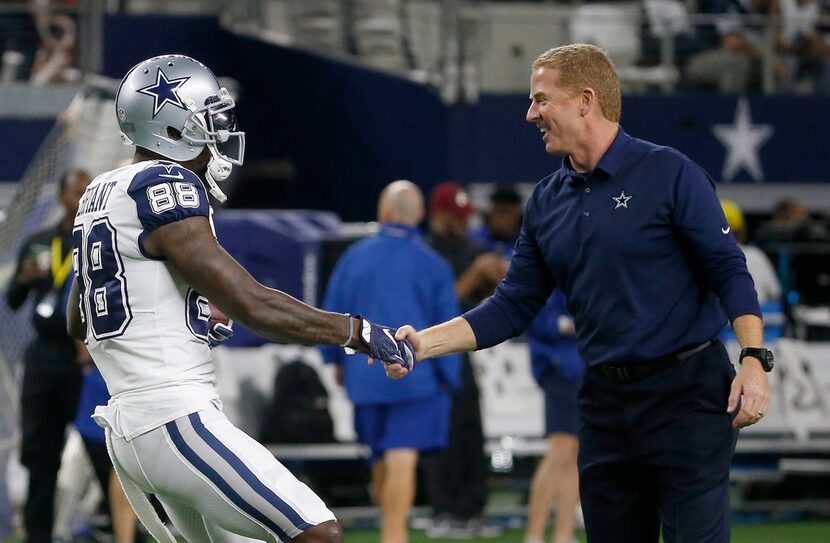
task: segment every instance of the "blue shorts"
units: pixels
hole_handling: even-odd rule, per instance
[[[540,378],[540,383],[545,395],[545,425],[546,435],[557,433],[564,433],[574,435],[578,434],[580,424],[577,403],[579,389],[581,388],[583,379],[581,375],[577,378],[565,378],[555,368],[551,368]]]
[[[371,448],[370,465],[380,460],[386,450],[400,448],[416,449],[422,451],[444,448],[447,444],[451,409],[451,396],[444,391],[432,396],[391,404],[363,404],[354,406],[354,420],[358,441]]]

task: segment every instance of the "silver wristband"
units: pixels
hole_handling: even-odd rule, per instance
[[[349,330],[348,335],[345,341],[339,346],[347,348],[352,338],[354,329],[354,321],[351,315],[347,313],[346,315],[348,319],[349,325]]]

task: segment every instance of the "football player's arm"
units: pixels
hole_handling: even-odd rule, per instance
[[[85,327],[81,318],[79,302],[80,302],[79,292],[76,278],[73,278],[67,303],[66,314],[67,332],[73,339],[84,340],[86,335]]]
[[[281,291],[265,287],[257,281],[228,253],[216,241],[207,217],[194,216],[157,227],[144,241],[144,249],[151,254],[165,257],[186,282],[213,302],[232,318],[259,335],[275,341],[312,344],[343,344],[351,330],[350,345],[359,345],[357,326],[352,326],[344,314],[324,311],[308,305]]]

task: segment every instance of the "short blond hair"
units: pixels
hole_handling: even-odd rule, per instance
[[[621,99],[620,82],[613,63],[605,51],[596,46],[588,44],[568,44],[551,49],[539,55],[532,65],[533,69],[549,66],[558,70],[560,86],[580,93],[585,87],[591,87],[596,93],[602,113],[606,119],[615,122],[619,122],[621,115]]]

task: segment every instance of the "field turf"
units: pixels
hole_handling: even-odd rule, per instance
[[[799,522],[778,522],[754,524],[738,524],[733,527],[733,535],[731,543],[830,543],[830,521],[801,521]],[[419,530],[411,530],[410,535],[410,543],[457,543],[461,541],[480,543],[523,543],[523,532],[518,529],[508,531],[498,538],[484,538],[463,540],[439,539],[433,539],[427,538],[424,532]],[[346,530],[345,535],[345,543],[379,543],[379,533],[375,530]],[[4,543],[22,543],[22,538],[7,539]],[[584,532],[578,532],[577,539],[582,543],[586,541]]]
[[[732,543],[830,543],[830,521],[818,521],[806,522],[792,522],[734,525]],[[345,531],[345,543],[378,543],[379,535],[377,531]],[[523,543],[523,532],[519,530],[510,530],[498,538],[465,540],[480,543]],[[410,543],[458,543],[460,540],[440,539],[433,539],[427,538],[423,531],[412,530],[410,534]],[[586,541],[584,532],[578,532],[577,539],[582,543]]]

